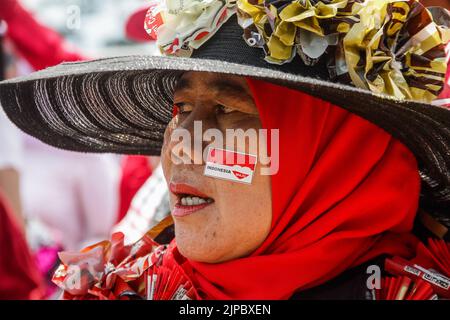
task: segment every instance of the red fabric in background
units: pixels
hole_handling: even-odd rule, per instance
[[[10,39],[21,56],[30,63],[35,70],[38,70],[53,66],[65,61],[72,61],[85,60],[86,58],[79,54],[69,49],[61,36],[56,32],[44,26],[35,20],[32,14],[23,8],[17,0],[4,0],[0,2],[0,19],[6,21],[8,28],[6,36]]]
[[[15,217],[10,210],[1,194],[0,195],[0,300],[33,299],[39,299],[43,297],[43,280],[28,247],[25,237],[21,230]]]
[[[442,92],[440,94],[438,98],[439,99],[446,99],[450,100],[450,43],[449,43],[446,48],[448,63],[446,76],[444,88]],[[449,107],[450,107],[450,101],[444,104],[444,106]]]
[[[124,218],[131,204],[132,199],[141,187],[152,174],[152,170],[147,157],[143,156],[127,156],[123,158],[122,166],[122,170],[120,182],[119,210],[118,217],[118,222]]]
[[[420,182],[417,164],[414,156],[406,147],[387,133],[373,124],[336,106],[298,91],[248,78],[248,84],[254,96],[264,128],[279,129],[279,172],[271,176],[272,186],[272,226],[269,235],[260,247],[250,256],[218,264],[211,264],[188,261],[192,270],[190,277],[207,299],[289,299],[295,291],[319,285],[333,278],[345,270],[384,254],[398,255],[408,259],[413,257],[418,241],[411,232],[418,205]],[[240,187],[236,184],[237,193]]]
[[[157,39],[152,39],[146,31],[144,27],[145,18],[148,11],[150,7],[154,6],[158,3],[155,3],[151,5],[146,4],[142,7],[129,16],[125,24],[125,33],[127,37],[131,40],[138,42],[149,42]]]

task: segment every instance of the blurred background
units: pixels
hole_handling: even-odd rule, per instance
[[[146,54],[156,52],[155,48],[150,43],[137,43],[127,38],[125,30],[125,24],[129,16],[137,10],[150,2],[146,0],[36,0],[22,0],[23,5],[33,13],[37,20],[44,22],[49,27],[56,31],[77,48],[82,48],[84,54],[97,57],[114,56],[134,54]]]
[[[122,231],[135,241],[151,226],[155,207],[148,207],[148,203],[164,202],[165,186],[158,170],[159,159],[139,156],[103,155],[86,154],[64,151],[48,146],[21,132],[10,122],[0,107],[0,299],[52,299],[58,297],[58,290],[50,280],[58,263],[58,251],[78,251],[84,247],[109,238],[112,232]],[[144,18],[150,2],[141,0],[0,0],[0,80],[17,77],[67,61],[74,61],[133,54],[157,55],[158,51],[153,40],[148,37],[144,29]],[[160,177],[147,188],[141,188],[154,172]],[[141,189],[141,195],[132,207],[132,200]],[[168,208],[162,212],[168,213]]]

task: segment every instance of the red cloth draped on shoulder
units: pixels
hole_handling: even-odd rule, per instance
[[[418,205],[420,181],[416,159],[406,147],[383,130],[371,123],[330,103],[297,91],[258,80],[248,79],[248,84],[253,94],[264,129],[279,129],[279,171],[271,176],[273,217],[271,231],[261,246],[250,256],[219,264],[210,264],[188,261],[191,268],[190,277],[207,299],[287,299],[296,291],[322,284],[348,269],[383,254],[398,255],[408,259],[413,257],[418,241],[411,232]],[[269,150],[275,150],[268,141]]]
[[[17,222],[15,217],[9,210],[4,199],[0,192],[0,300],[13,299],[40,299],[43,295],[43,281],[33,258],[30,252],[24,236]]]

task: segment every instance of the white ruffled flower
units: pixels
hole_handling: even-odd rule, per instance
[[[190,56],[193,50],[198,48],[211,37],[236,11],[236,0],[162,0],[159,4],[152,8],[147,19],[157,17],[159,14],[159,19],[162,23],[158,27],[156,32],[157,38],[157,43],[162,53],[171,55],[186,56]]]

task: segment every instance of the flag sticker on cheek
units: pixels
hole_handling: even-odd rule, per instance
[[[256,165],[257,157],[253,155],[216,148],[209,148],[204,173],[205,176],[228,180],[237,182],[251,184]]]

